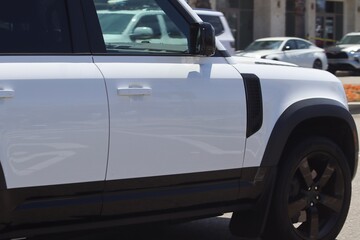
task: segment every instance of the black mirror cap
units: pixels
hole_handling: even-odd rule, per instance
[[[198,23],[192,24],[190,34],[190,53],[193,54],[205,56],[212,56],[214,55],[216,51],[215,36],[215,31],[212,25],[206,22],[201,22],[203,23]]]

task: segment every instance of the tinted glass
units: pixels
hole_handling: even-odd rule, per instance
[[[344,37],[340,42],[340,44],[360,44],[360,35],[348,35]]]
[[[294,40],[290,40],[286,43],[286,47],[290,47],[290,51],[291,50],[297,49],[296,41]]]
[[[122,34],[125,29],[128,25],[131,20],[134,16],[134,14],[129,14],[123,13],[117,14],[119,13],[109,13],[105,11],[106,12],[99,12],[98,15],[101,27],[104,34]]]
[[[164,15],[163,15],[166,26],[167,31],[170,38],[187,38],[184,35],[174,23],[170,20],[168,16]]]
[[[158,15],[153,14],[155,15],[146,15],[140,18],[136,25],[134,29],[139,28],[147,28],[151,29],[153,36],[154,39],[160,39],[162,35],[161,32],[158,16]],[[163,16],[162,14],[161,16]]]
[[[246,51],[252,51],[265,50],[269,50],[278,49],[281,45],[283,41],[273,40],[267,40],[263,41],[256,41],[249,45],[245,50]]]
[[[137,54],[179,54],[188,52],[188,40],[186,36],[187,29],[183,31],[178,28],[179,22],[175,23],[171,20],[175,18],[172,15],[168,16],[166,12],[162,10],[162,6],[166,5],[165,1],[161,1],[151,0],[113,1],[109,1],[105,2],[101,0],[93,0],[96,8],[107,52],[113,54]]]
[[[307,49],[312,45],[309,43],[304,41],[298,40],[297,41],[296,40],[298,49]]]
[[[9,1],[0,1],[0,53],[13,53],[17,54],[26,53],[71,53],[72,49],[69,31],[69,26],[65,2],[64,0],[23,0]]]

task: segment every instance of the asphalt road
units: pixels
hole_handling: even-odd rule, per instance
[[[230,220],[231,214],[227,214],[220,217],[213,218],[174,225],[144,226],[122,227],[122,228],[93,231],[80,232],[74,233],[60,234],[37,237],[36,240],[43,240],[47,239],[58,240],[62,239],[71,240],[115,240],[119,239],[124,240],[139,240],[143,239],[172,240],[197,240],[201,239],[214,240],[239,240],[239,238],[234,237],[229,233],[228,226]],[[338,240],[360,239],[360,230],[359,226],[360,218],[360,168],[359,171],[353,182],[353,190],[352,201],[348,217],[343,229],[337,239]],[[360,83],[360,77],[348,76],[345,72],[338,75],[344,83]],[[358,127],[358,132],[360,129],[360,103],[358,109],[355,105],[355,114],[353,114],[355,120]]]

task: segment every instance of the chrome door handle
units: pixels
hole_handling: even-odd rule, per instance
[[[5,89],[0,89],[0,98],[10,98],[14,97],[14,92],[13,90]]]
[[[152,89],[148,87],[125,87],[123,88],[118,88],[117,90],[117,94],[120,96],[147,96],[152,94]]]

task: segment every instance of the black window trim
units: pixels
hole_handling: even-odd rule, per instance
[[[95,5],[93,1],[94,0],[80,0],[82,3],[83,11],[83,15],[85,20],[85,24],[87,35],[89,40],[89,44],[90,50],[93,55],[100,54],[105,54],[106,52],[106,48],[105,46],[101,28],[96,11]]]
[[[87,36],[86,23],[84,17],[82,2],[81,0],[66,0],[67,6],[67,11],[69,22],[69,27],[71,40],[72,42],[73,54],[81,54],[90,55],[91,53],[90,45],[89,40]]]

